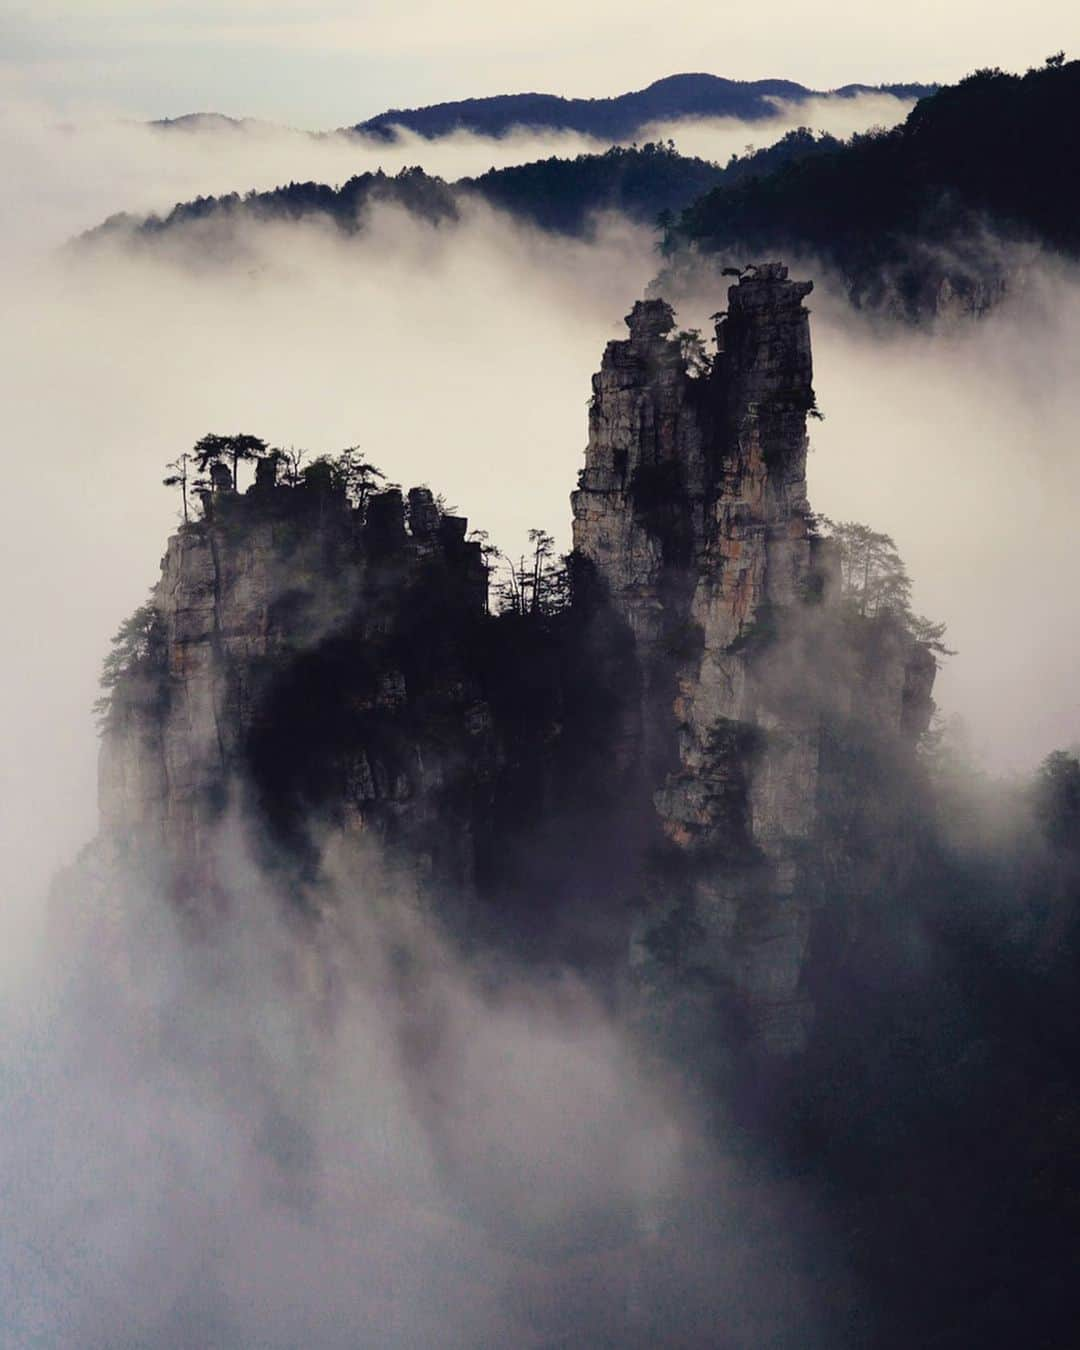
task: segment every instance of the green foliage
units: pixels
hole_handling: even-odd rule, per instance
[[[679,155],[671,141],[612,147],[602,154],[580,155],[573,159],[553,157],[532,163],[493,170],[477,178],[461,180],[458,186],[482,195],[490,203],[552,231],[573,235],[587,234],[592,219],[600,212],[617,211],[643,224],[654,225],[661,214],[668,221],[722,178],[720,167],[700,159]]]
[[[338,188],[312,182],[292,183],[269,191],[198,198],[178,205],[163,218],[151,216],[135,228],[142,240],[191,229],[202,248],[213,247],[215,226],[220,226],[219,247],[228,249],[233,223],[239,219],[258,221],[323,219],[350,236],[361,232],[374,205],[393,204],[434,225],[457,221],[462,197],[476,197],[550,231],[577,236],[586,234],[598,213],[616,211],[652,227],[660,213],[667,212],[666,223],[720,180],[724,171],[706,160],[680,155],[669,141],[629,146],[617,145],[601,154],[584,154],[571,159],[554,157],[528,164],[511,166],[449,184],[415,166],[390,177],[381,172],[360,174]],[[126,219],[107,222],[100,230],[131,227]]]
[[[668,459],[653,463],[642,463],[635,468],[630,485],[630,493],[636,512],[648,519],[670,502],[678,498],[683,490],[682,468],[678,460]]]
[[[943,279],[974,300],[1000,279],[1001,256],[983,245],[987,224],[1010,237],[1035,240],[1076,257],[1080,252],[1080,165],[1075,132],[1080,101],[1080,64],[1055,57],[1022,76],[985,69],[920,101],[902,126],[814,147],[801,132],[789,158],[775,165],[730,165],[717,186],[689,206],[664,241],[667,253],[684,246],[740,260],[744,250],[809,252],[842,276],[855,303],[899,302],[913,318],[933,308]]]
[[[678,508],[684,493],[683,468],[677,459],[666,459],[657,462],[639,464],[634,470],[629,482],[629,494],[637,519],[662,545],[666,559],[676,566],[688,565],[691,542],[686,515]]]
[[[105,728],[117,708],[118,690],[136,677],[157,672],[160,666],[164,648],[160,616],[155,607],[148,602],[135,610],[120,626],[111,640],[110,649],[104,660],[99,683],[104,693],[94,702],[93,709],[100,728]]]
[[[875,617],[886,611],[903,612],[910,606],[911,581],[892,537],[857,522],[836,522],[821,517],[821,524],[825,526],[839,553],[843,598],[854,606],[862,617]]]
[[[270,453],[266,442],[248,433],[225,434],[207,433],[195,444],[192,454],[197,469],[203,474],[215,464],[224,463],[231,460],[233,486],[238,487],[238,471],[240,462],[251,462]]]
[[[836,549],[839,557],[842,601],[861,618],[873,619],[891,617],[900,623],[915,641],[922,643],[939,656],[955,654],[944,644],[945,624],[933,622],[915,613],[911,606],[911,581],[893,538],[857,521],[836,522],[821,516],[817,522]]]
[[[536,92],[457,100],[419,108],[388,110],[356,126],[356,131],[392,140],[400,127],[429,138],[466,130],[483,136],[500,137],[517,128],[525,127],[547,131],[575,131],[609,143],[629,140],[650,124],[684,118],[729,117],[745,122],[775,118],[777,97],[799,104],[814,91],[792,81],[773,79],[750,81],[734,80],[703,73],[682,73],[659,79],[645,88],[605,98],[568,98]],[[901,98],[918,97],[933,86],[891,84],[878,87]],[[835,91],[841,96],[878,91],[860,84]]]
[[[433,224],[457,219],[458,211],[453,189],[439,177],[426,175],[420,167],[409,167],[390,177],[381,170],[357,175],[338,188],[312,182],[291,182],[267,192],[231,193],[218,197],[201,197],[176,205],[163,219],[153,214],[137,227],[139,236],[147,238],[197,225],[200,241],[205,247],[207,227],[241,218],[258,221],[299,220],[314,217],[330,218],[344,233],[354,234],[361,230],[371,207],[380,202],[397,205]]]
[[[759,653],[772,645],[780,634],[777,612],[774,606],[766,602],[757,606],[751,619],[743,623],[738,634],[728,648],[731,652],[752,651]]]
[[[702,624],[694,619],[687,619],[679,623],[668,626],[664,631],[660,647],[666,655],[677,661],[687,662],[699,659],[704,649],[705,636]]]

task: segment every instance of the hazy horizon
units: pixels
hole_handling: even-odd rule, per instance
[[[471,0],[450,10],[427,1],[327,0],[315,16],[302,0],[230,0],[214,5],[166,0],[42,0],[7,5],[0,15],[0,81],[7,96],[40,99],[62,116],[65,107],[94,106],[100,111],[151,119],[204,111],[261,118],[314,130],[349,125],[388,109],[515,92],[543,92],[575,97],[605,97],[640,88],[668,75],[702,71],[740,80],[784,78],[821,90],[853,83],[950,82],[983,65],[1022,70],[1080,36],[1076,9],[1062,0],[1038,0],[1020,10],[990,10],[972,0],[933,4],[918,0],[899,11],[826,0],[810,9],[782,0],[764,0],[751,11],[693,0],[675,18],[640,0],[602,0],[587,7],[557,3],[504,10],[489,0]]]

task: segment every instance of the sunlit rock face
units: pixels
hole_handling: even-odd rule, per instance
[[[637,302],[627,319],[629,339],[610,343],[594,381],[586,462],[573,501],[575,547],[593,563],[635,636],[644,692],[642,763],[670,860],[654,869],[633,958],[643,981],[659,983],[664,1000],[725,998],[748,1022],[751,1036],[771,1050],[790,1052],[803,1044],[810,1011],[803,979],[814,912],[824,901],[822,795],[839,791],[823,756],[830,720],[859,713],[884,735],[924,727],[934,662],[895,635],[855,651],[836,613],[829,546],[816,536],[806,494],[807,415],[814,407],[808,314],[803,303],[812,283],[792,281],[779,263],[748,269],[729,290],[728,311],[716,315],[718,352],[710,363],[673,335],[673,310],[661,299]]]

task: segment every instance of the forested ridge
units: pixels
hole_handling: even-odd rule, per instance
[[[685,251],[721,255],[785,249],[812,255],[839,272],[856,302],[874,304],[890,289],[913,315],[923,310],[946,277],[981,309],[980,292],[992,299],[1002,280],[998,243],[1025,244],[1078,256],[1080,239],[1080,61],[1066,63],[1061,53],[1023,75],[983,69],[919,102],[904,123],[894,129],[857,135],[818,154],[793,156],[769,172],[724,179],[688,207],[667,230],[663,247],[670,256]]]
[[[680,153],[672,140],[612,147],[602,153],[549,158],[450,182],[412,166],[397,173],[365,172],[336,187],[314,182],[292,182],[269,191],[201,197],[179,204],[163,216],[116,215],[83,239],[130,235],[142,243],[196,225],[202,246],[227,251],[235,224],[324,218],[348,234],[362,233],[372,208],[391,203],[434,225],[453,224],[477,199],[550,233],[591,238],[597,219],[612,213],[661,232],[665,290],[679,291],[678,271],[689,268],[691,280],[702,259],[739,266],[762,256],[784,252],[810,258],[838,278],[853,303],[919,321],[956,303],[968,314],[990,310],[1009,286],[1017,249],[1080,255],[1080,64],[1057,53],[1023,75],[984,69],[921,100],[901,126],[840,139],[799,127],[766,148],[731,157],[724,166]]]
[[[651,122],[685,117],[724,116],[749,121],[766,119],[776,114],[776,99],[797,104],[822,93],[793,81],[775,78],[752,81],[731,80],[705,73],[686,73],[659,79],[643,89],[607,98],[569,98],[543,93],[526,93],[459,100],[413,109],[391,109],[357,124],[354,131],[391,137],[398,126],[429,138],[463,130],[496,137],[516,128],[563,130],[619,139],[635,136]],[[918,98],[937,87],[929,84],[903,83],[877,86],[850,84],[828,93],[838,97],[853,97],[860,93],[886,93],[901,98]]]

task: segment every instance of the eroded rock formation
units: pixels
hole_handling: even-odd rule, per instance
[[[836,587],[828,542],[817,537],[806,496],[807,415],[814,407],[808,315],[803,303],[812,283],[791,281],[783,265],[768,264],[749,270],[729,292],[729,307],[717,320],[717,356],[696,379],[688,372],[670,308],[662,299],[637,302],[628,318],[629,339],[610,343],[594,381],[586,464],[573,500],[575,548],[594,564],[635,636],[643,677],[643,765],[669,852],[667,864],[655,870],[635,947],[635,961],[647,980],[663,979],[672,998],[686,995],[690,967],[701,976],[705,1000],[720,988],[746,1014],[754,1035],[776,1051],[801,1045],[808,1013],[802,982],[812,921],[825,881],[820,807],[829,772],[822,755],[831,720],[856,710],[884,737],[925,728],[934,659],[898,633],[879,633],[863,655],[877,658],[872,670],[831,610]]]
[[[215,893],[223,831],[254,820],[267,855],[302,857],[318,829],[371,835],[409,871],[419,892],[524,951],[621,970],[665,1017],[719,1018],[746,1043],[785,1053],[802,1046],[812,1011],[808,975],[816,916],[841,912],[859,889],[852,857],[859,851],[865,878],[890,865],[889,826],[865,820],[880,765],[904,761],[929,716],[934,658],[897,623],[857,620],[838,602],[835,557],[816,529],[806,498],[806,419],[814,404],[805,284],[772,263],[743,274],[718,319],[716,358],[687,353],[663,300],[635,303],[626,340],[609,344],[593,384],[588,451],[573,503],[572,604],[557,613],[487,614],[487,571],[462,519],[442,514],[428,490],[377,492],[356,510],[318,465],[300,486],[282,487],[264,463],[242,497],[222,470],[204,501],[204,517],[171,538],[153,598],[154,652],[117,688],[101,754],[102,829],[113,840],[163,859],[171,895],[190,904]]]
[[[361,514],[317,467],[300,487],[279,487],[264,470],[242,497],[221,475],[205,504],[206,518],[171,537],[151,603],[157,619],[157,653],[138,678],[119,689],[102,743],[99,790],[102,827],[117,842],[164,855],[172,893],[194,900],[214,889],[223,822],[258,813],[287,843],[297,816],[324,813],[333,821],[364,820],[390,838],[409,835],[416,864],[432,867],[435,843],[455,836],[448,820],[438,832],[428,828],[440,809],[464,829],[468,816],[456,810],[448,776],[451,761],[479,774],[487,768],[489,716],[476,688],[442,640],[448,626],[461,633],[487,610],[487,576],[477,543],[466,541],[466,520],[441,513],[427,488],[374,493]],[[427,657],[438,651],[445,663],[437,672],[413,670],[421,648],[409,638],[417,622],[427,623]],[[471,865],[466,834],[455,860],[443,859],[452,875],[466,875]]]

